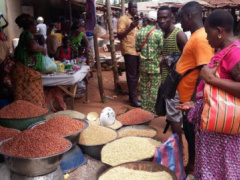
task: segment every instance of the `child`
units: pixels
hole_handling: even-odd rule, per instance
[[[69,60],[74,58],[74,50],[70,45],[70,38],[68,36],[64,36],[66,37],[63,37],[63,45],[59,47],[58,47],[55,59],[57,60],[61,60],[61,61],[65,60]]]

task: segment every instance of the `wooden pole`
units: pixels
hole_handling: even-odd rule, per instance
[[[71,0],[69,0],[69,14],[70,26],[72,25],[72,9]]]
[[[96,59],[97,69],[98,83],[99,89],[101,100],[104,104],[105,100],[106,102],[105,97],[104,90],[103,86],[102,77],[101,67],[99,54],[98,45],[97,35],[95,32],[94,37],[94,43],[95,55]]]
[[[111,55],[112,63],[113,67],[112,70],[113,68],[114,80],[114,85],[115,91],[118,91],[118,87],[120,86],[118,86],[119,80],[118,71],[116,57],[115,50],[114,37],[113,26],[112,17],[112,13],[111,9],[110,0],[106,0],[107,11],[108,23],[110,39]]]
[[[121,0],[121,1],[122,15],[126,14],[125,13],[125,0]]]

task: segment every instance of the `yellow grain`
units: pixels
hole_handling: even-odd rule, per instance
[[[83,145],[98,145],[107,143],[117,138],[117,132],[109,128],[104,127],[96,125],[94,125],[90,124],[88,128],[80,134],[79,143]]]
[[[112,169],[111,169],[101,176],[100,176],[98,180],[136,180],[171,180],[173,179],[170,174],[165,171],[150,172],[138,170],[129,169],[124,167],[116,167]]]
[[[136,129],[132,128],[134,129],[124,129],[120,131],[119,132],[118,138],[119,137],[133,136],[148,137],[153,137],[158,133],[155,130],[151,129]]]
[[[127,137],[124,137],[116,140],[110,143],[106,144],[103,148],[101,152],[101,161],[112,166],[115,166],[123,163],[130,162],[138,161],[144,159],[152,158],[154,155],[156,147],[161,145],[162,144],[158,141],[154,140],[150,138],[142,137],[135,137],[131,136]]]

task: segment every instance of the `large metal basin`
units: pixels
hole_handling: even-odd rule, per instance
[[[87,121],[86,120],[78,119],[73,118],[73,119],[83,122],[85,125],[83,129],[79,131],[77,131],[73,133],[63,136],[60,136],[67,139],[72,143],[72,148],[74,148],[77,144],[78,143],[81,132],[83,132],[89,125]],[[32,129],[37,126],[41,124],[43,124],[47,121],[41,121],[39,122],[38,122],[28,127],[28,129]]]
[[[60,164],[61,161],[64,154],[65,153],[69,150],[71,149],[72,145],[70,141],[69,142],[69,146],[65,150],[60,153],[50,156],[35,158],[28,158],[16,157],[8,155],[1,151],[1,144],[6,141],[2,141],[1,143],[0,141],[0,155],[1,153],[4,157],[7,165],[12,171],[21,175],[33,177],[38,176],[44,175],[49,173],[57,169]],[[10,139],[6,140],[7,141]]]

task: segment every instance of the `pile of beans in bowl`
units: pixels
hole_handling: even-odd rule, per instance
[[[10,138],[11,138],[19,134],[20,131],[13,129],[0,126],[0,141]]]
[[[1,147],[1,151],[6,154],[10,156],[25,158],[37,158],[49,156],[54,155],[60,153],[64,151],[70,147],[70,142],[67,140],[58,136],[55,134],[48,133],[43,131],[35,130],[29,129],[31,130],[26,130],[20,133],[16,136],[9,140],[3,143]]]

